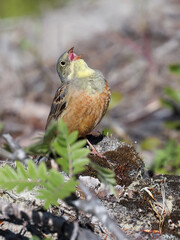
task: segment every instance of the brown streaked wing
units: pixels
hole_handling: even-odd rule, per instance
[[[69,85],[69,84],[70,83],[66,82],[64,83],[58,88],[56,92],[52,103],[51,108],[47,121],[45,129],[47,129],[48,126],[52,119],[57,120],[58,118],[61,114],[65,108],[66,106],[66,95]]]

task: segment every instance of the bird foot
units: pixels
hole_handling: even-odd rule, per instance
[[[106,157],[102,154],[104,153],[101,153],[97,152],[96,148],[94,151],[94,149],[89,153],[91,154],[99,157],[102,158],[106,159]]]
[[[104,153],[99,153],[94,146],[90,143],[88,139],[86,139],[89,146],[90,146],[91,150],[90,154],[97,156],[101,158],[107,159],[106,158],[103,154]]]

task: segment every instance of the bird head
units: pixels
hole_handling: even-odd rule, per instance
[[[69,51],[67,51],[60,56],[57,63],[57,71],[60,78],[62,82],[66,81],[72,73],[74,70],[74,63],[81,59],[81,56],[79,56],[73,52],[73,48],[74,50],[73,46]]]

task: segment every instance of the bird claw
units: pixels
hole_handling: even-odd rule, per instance
[[[94,148],[95,149],[91,149],[93,150],[89,153],[95,156],[99,156],[98,157],[106,159],[106,158],[103,154],[103,153],[96,152],[98,151]]]
[[[99,153],[96,149],[90,142],[86,137],[87,142],[91,149],[90,155],[91,154],[97,156],[101,158],[107,159],[106,158],[104,155],[103,157],[103,153]]]

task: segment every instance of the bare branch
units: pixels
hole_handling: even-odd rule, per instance
[[[2,215],[1,219],[6,220],[9,222],[12,222],[16,224],[24,223],[47,229],[52,233],[57,232],[55,233],[62,234],[68,239],[75,240],[73,239],[82,240],[86,240],[90,239],[95,240],[100,240],[99,237],[89,230],[85,229],[79,227],[77,223],[69,223],[62,217],[58,217],[53,215],[53,214],[46,212],[35,211],[35,210],[22,207],[15,204],[9,203],[4,200],[0,200],[0,212]]]
[[[26,208],[19,206],[15,204],[9,203],[3,200],[0,200],[0,212],[6,220],[7,219],[12,219],[17,220],[26,221],[32,224],[40,227],[44,226],[48,226],[51,232],[60,232],[63,225],[65,221],[65,219],[63,218],[56,217],[49,213],[45,212],[38,212],[31,209]]]
[[[16,143],[18,142],[15,142],[15,141],[10,134],[3,134],[3,138],[6,140],[10,147],[12,151],[15,151],[21,147]]]
[[[76,240],[78,235],[79,227],[78,223],[75,221],[74,224],[74,229],[71,237],[70,240]]]
[[[13,154],[9,152],[2,148],[0,148],[0,156],[1,156],[8,159],[12,160],[13,156]]]
[[[79,186],[82,190],[84,193],[86,197],[86,200],[77,200],[73,201],[73,205],[79,210],[81,210],[87,213],[89,213],[97,217],[107,228],[118,240],[124,239],[122,240],[130,240],[126,235],[118,226],[109,216],[104,206],[103,207],[100,201],[95,195],[96,194],[91,193],[89,189],[81,182],[80,182]]]
[[[10,134],[3,134],[3,137],[6,141],[12,152],[12,153],[9,152],[1,148],[0,149],[0,155],[4,157],[9,159],[10,160],[14,161],[18,160],[22,162],[26,165],[27,165],[29,159],[28,158],[28,157],[25,152],[19,145],[12,137]]]

